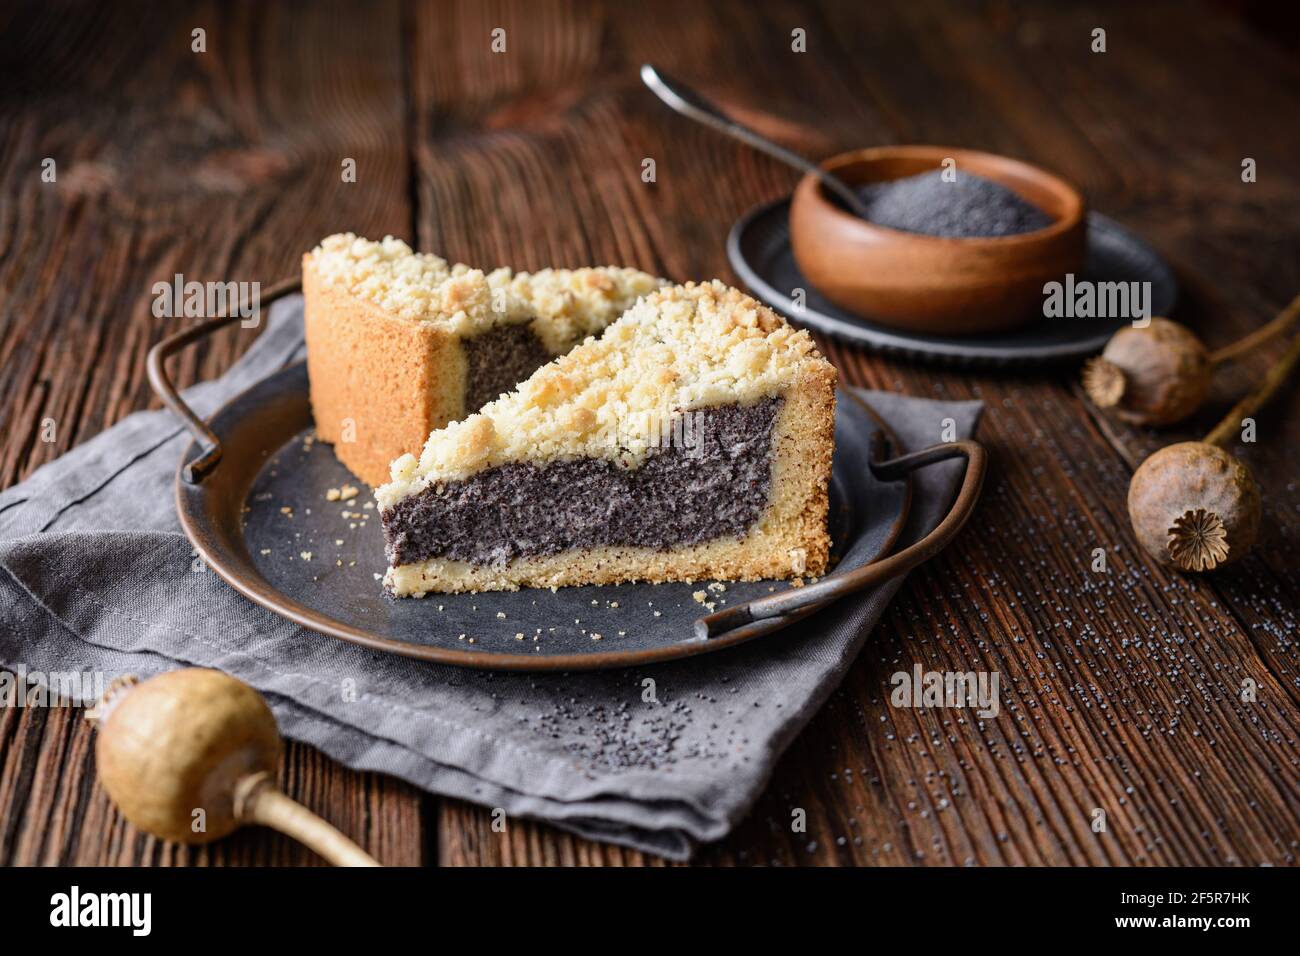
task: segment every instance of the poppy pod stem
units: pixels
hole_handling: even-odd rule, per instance
[[[1242,420],[1250,416],[1270,400],[1290,374],[1300,357],[1300,335],[1296,335],[1286,352],[1271,366],[1257,385],[1233,407],[1205,438],[1206,443],[1224,448],[1239,431]],[[1300,296],[1292,304],[1300,315]]]
[[[1300,316],[1300,295],[1298,295],[1274,319],[1255,331],[1211,353],[1210,362],[1215,367],[1240,358],[1267,342],[1289,330]]]

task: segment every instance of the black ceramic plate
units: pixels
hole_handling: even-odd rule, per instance
[[[796,264],[790,245],[788,223],[789,199],[784,199],[752,209],[735,224],[727,240],[727,251],[732,267],[757,297],[799,323],[841,340],[876,350],[953,365],[1002,367],[1082,358],[1100,351],[1125,320],[1077,319],[1045,319],[1013,332],[967,337],[916,334],[878,324],[849,312],[825,300],[804,277]],[[1099,281],[1150,281],[1153,315],[1171,315],[1177,296],[1177,283],[1167,263],[1149,246],[1113,220],[1094,212],[1088,216],[1088,253],[1083,278]],[[788,294],[797,287],[806,290],[805,308],[798,312]]]
[[[258,384],[221,409],[209,424],[222,446],[219,464],[196,485],[177,478],[177,503],[182,525],[207,562],[229,583],[252,600],[310,629],[372,648],[440,662],[497,669],[568,669],[618,667],[686,656],[725,647],[755,635],[751,629],[705,640],[695,637],[694,622],[707,612],[692,594],[703,589],[719,610],[790,587],[787,582],[727,583],[724,590],[707,589],[707,583],[586,587],[394,599],[385,595],[377,578],[385,568],[382,533],[369,488],[355,479],[326,444],[308,440],[312,430],[305,366],[300,363]],[[868,466],[873,438],[880,432],[900,451],[883,426],[861,402],[841,394],[837,411],[831,499],[831,527],[838,573],[865,565],[886,554],[897,540],[910,503],[910,481],[881,482]],[[349,485],[359,490],[351,500],[327,501],[327,491]],[[199,448],[192,444],[182,463],[195,459]]]

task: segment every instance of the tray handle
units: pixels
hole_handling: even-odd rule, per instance
[[[828,576],[813,584],[764,597],[699,618],[694,624],[698,639],[715,639],[743,628],[750,629],[782,617],[801,618],[844,596],[878,584],[907,572],[932,557],[948,545],[968,519],[979,496],[987,466],[987,453],[983,446],[971,439],[939,444],[884,461],[873,461],[870,466],[874,475],[882,481],[896,481],[927,465],[956,458],[965,458],[966,466],[963,481],[953,505],[940,523],[922,539],[901,551],[848,572]]]
[[[181,471],[182,479],[189,484],[197,484],[214,469],[221,459],[222,451],[220,441],[203,419],[198,416],[182,397],[168,375],[165,365],[166,359],[185,347],[242,318],[243,301],[231,314],[222,314],[174,333],[151,347],[147,357],[147,375],[152,388],[166,406],[182,420],[192,434],[201,451],[199,456],[184,464]],[[293,279],[274,285],[261,300],[261,308],[267,308],[278,299],[301,289],[301,280]]]

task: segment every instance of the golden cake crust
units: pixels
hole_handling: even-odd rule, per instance
[[[386,479],[392,457],[423,443],[430,431],[461,415],[466,361],[455,337],[439,326],[405,321],[338,287],[322,283],[310,255],[304,258],[305,331],[311,404],[318,437],[334,445],[336,456],[358,477],[375,487]]]

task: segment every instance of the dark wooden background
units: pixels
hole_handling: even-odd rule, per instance
[[[6,4],[0,14],[0,486],[6,486],[135,410],[157,407],[143,372],[146,349],[177,326],[150,314],[151,284],[167,278],[274,281],[296,275],[300,253],[334,230],[398,235],[454,259],[519,268],[621,262],[674,278],[733,277],[722,238],[742,211],[793,188],[791,171],[671,115],[638,84],[636,66],[649,59],[689,79],[765,132],[814,157],[871,143],[931,142],[988,149],[1035,161],[1081,184],[1096,208],[1138,230],[1177,264],[1186,294],[1177,316],[1218,345],[1264,321],[1300,289],[1300,83],[1292,34],[1257,28],[1235,7],[1169,3],[1096,5],[936,2],[559,4],[505,3]],[[848,382],[914,394],[983,399],[994,466],[979,512],[956,545],[911,578],[839,691],[798,740],[745,824],[697,858],[708,864],[1294,864],[1300,835],[1300,654],[1296,638],[1300,593],[1300,390],[1292,388],[1260,418],[1260,441],[1245,452],[1266,491],[1267,538],[1240,568],[1200,579],[1167,574],[1136,549],[1123,504],[1131,468],[1159,444],[1203,431],[1269,355],[1226,377],[1214,406],[1187,428],[1160,434],[1118,426],[1083,402],[1072,366],[999,376],[939,370],[823,343]],[[95,782],[91,734],[74,710],[0,710],[0,862],[232,864],[318,862],[308,851],[265,831],[248,831],[206,850],[163,845],[123,823]],[[520,820],[496,835],[484,810],[338,765],[295,744],[283,770],[287,792],[330,819],[388,864],[657,864],[661,861]],[[967,711],[899,710],[887,705],[888,675],[919,662],[927,669],[994,669],[1002,674],[1003,716],[980,724]],[[222,373],[257,333],[233,329],[178,361],[184,383]],[[791,807],[808,810],[808,833],[790,833]],[[1109,549],[1109,573],[1090,571],[1092,548]],[[490,53],[490,30],[507,28],[508,53]],[[658,183],[640,182],[642,158],[657,159]],[[58,184],[41,183],[42,158],[57,160]],[[807,30],[808,53],[790,52],[792,28]],[[1106,28],[1108,52],[1090,53],[1090,32]],[[192,28],[207,29],[207,53],[190,52]],[[1258,182],[1241,183],[1242,158],[1257,160]],[[340,163],[355,158],[359,181],[341,183]],[[45,417],[58,421],[57,443],[39,440]],[[1257,703],[1239,701],[1244,679],[1258,683]],[[1104,834],[1090,829],[1096,807],[1109,817]]]

